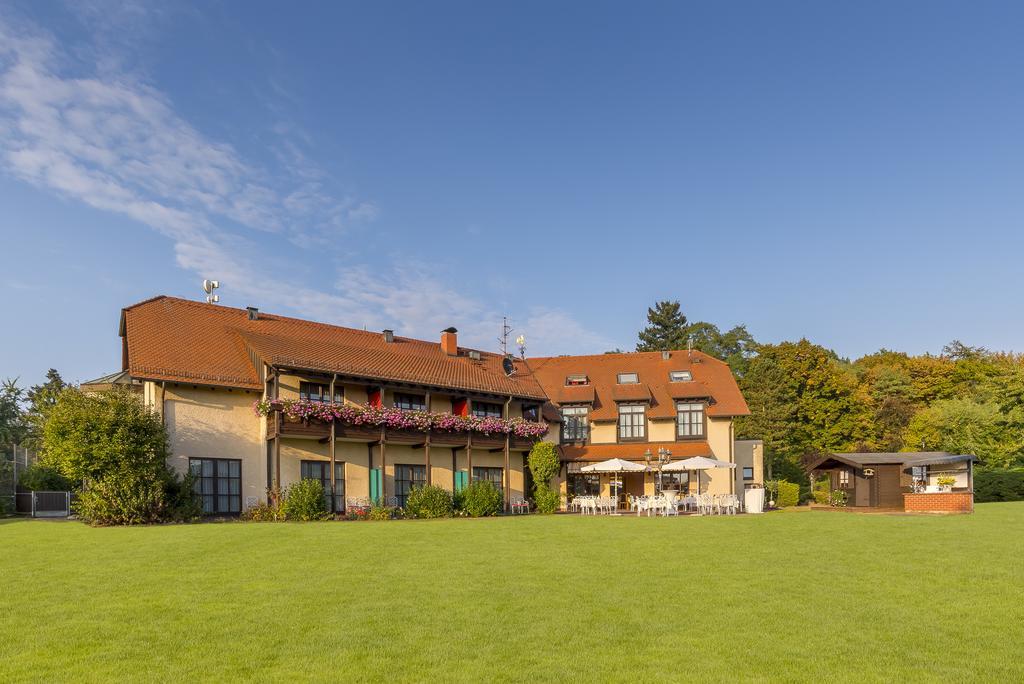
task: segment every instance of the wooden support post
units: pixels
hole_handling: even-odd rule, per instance
[[[280,453],[281,431],[281,413],[276,411],[274,414],[275,417],[276,433],[274,452],[274,482],[275,502],[279,504],[281,485],[281,470]],[[280,388],[280,381],[279,372],[275,367],[274,372],[273,395],[275,400],[279,398]]]
[[[380,437],[380,468],[381,472],[380,479],[380,488],[381,504],[387,506],[386,485],[386,431],[384,427],[382,427]]]
[[[330,440],[329,444],[330,466],[330,485],[331,489],[330,496],[330,511],[333,515],[337,510],[336,497],[336,421],[332,420],[330,423]],[[332,404],[335,398],[335,387],[338,374],[334,374],[330,383],[329,394]]]
[[[473,483],[472,462],[472,433],[467,433],[467,444],[466,448],[467,452],[467,486]]]
[[[504,501],[505,513],[510,512],[511,508],[510,485],[511,476],[510,467],[510,442],[511,436],[506,432],[504,446]],[[503,417],[507,420],[509,417],[509,409],[512,399],[511,395],[504,404]]]
[[[431,443],[431,435],[428,429],[426,436],[424,447],[425,456],[424,456],[426,475],[426,483],[428,486],[432,484],[432,472],[430,455]],[[429,412],[431,408],[431,396],[429,390],[425,395],[425,402],[427,411]]]

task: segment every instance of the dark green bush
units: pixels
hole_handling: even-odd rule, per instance
[[[191,476],[180,478],[169,472],[161,479],[133,472],[113,472],[99,478],[91,479],[78,495],[74,505],[75,514],[92,525],[127,525],[185,521],[194,519],[200,515],[200,505],[193,493]]]
[[[19,475],[19,485],[26,490],[35,491],[70,491],[75,484],[55,469],[41,464],[37,463],[30,466]]]
[[[453,495],[448,491],[435,485],[428,485],[414,488],[407,497],[406,504],[404,509],[407,517],[416,518],[441,518],[452,517],[454,510]]]
[[[501,513],[503,508],[503,501],[502,492],[489,481],[483,480],[473,483],[459,492],[458,501],[459,510],[472,517],[480,517],[497,515]]]
[[[778,498],[776,503],[780,507],[797,506],[800,501],[800,485],[795,483],[784,480],[778,481]]]
[[[534,501],[537,513],[546,514],[556,513],[560,507],[560,496],[558,492],[546,486],[536,486],[534,494]]]
[[[329,517],[325,500],[322,483],[316,479],[304,479],[290,485],[284,494],[281,505],[281,509],[286,520],[301,521],[323,520]]]
[[[1024,468],[976,468],[973,477],[975,497],[976,502],[1020,501],[1024,500]]]

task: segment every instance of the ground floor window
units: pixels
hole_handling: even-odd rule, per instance
[[[189,460],[190,471],[195,478],[194,490],[201,499],[204,514],[236,514],[241,512],[241,461],[233,459],[193,458]]]
[[[312,479],[320,481],[325,493],[325,502],[328,510],[335,512],[343,512],[344,508],[345,485],[344,478],[344,462],[335,462],[335,490],[332,495],[331,489],[330,466],[330,461],[317,461],[303,460],[300,465],[301,473],[301,479]]]
[[[754,480],[754,467],[743,467],[742,472],[744,481]]]
[[[599,496],[601,492],[601,487],[600,476],[596,474],[570,473],[567,480],[567,491],[572,496]]]
[[[503,469],[499,467],[473,467],[473,481],[489,481],[500,491],[503,487]]]
[[[426,485],[426,469],[424,465],[395,465],[395,494],[399,506],[403,508],[406,504],[408,496],[414,487],[422,487]]]
[[[663,491],[674,491],[682,493],[688,491],[689,483],[689,472],[684,472],[676,471],[674,472],[664,472],[660,473],[660,477],[655,474],[655,480],[657,493],[659,494]]]
[[[842,489],[846,489],[850,488],[850,470],[846,469],[838,470],[837,479],[837,488]]]

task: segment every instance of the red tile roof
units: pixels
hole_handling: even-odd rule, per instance
[[[555,398],[560,404],[577,403],[592,403],[595,398],[595,392],[592,386],[588,385],[577,385],[575,386],[564,386],[555,390],[548,389],[549,394]]]
[[[440,388],[541,400],[546,396],[522,361],[516,361],[517,373],[510,377],[501,370],[501,355],[481,351],[479,360],[471,359],[464,348],[458,356],[446,355],[438,343],[396,336],[390,344],[378,333],[307,321],[260,312],[257,320],[249,320],[246,310],[162,296],[123,309],[122,331],[127,341],[127,368],[134,377],[261,390],[261,383],[253,357],[279,367],[328,372],[367,379],[409,383]]]
[[[560,446],[562,461],[579,461],[596,462],[616,458],[637,461],[643,461],[645,452],[649,449],[656,459],[659,448],[666,448],[670,450],[674,461],[695,456],[715,457],[707,441],[674,441],[672,442],[634,442],[618,444],[597,444],[581,446],[567,445]]]
[[[539,384],[556,403],[564,403],[560,397],[568,375],[587,375],[595,394],[591,420],[615,420],[617,413],[616,401],[624,401],[626,392],[643,392],[637,389],[624,391],[626,387],[644,387],[650,394],[649,418],[670,418],[675,416],[675,398],[710,398],[707,414],[712,417],[748,415],[749,409],[727,364],[701,352],[673,351],[665,359],[662,352],[640,352],[577,356],[530,358],[527,362]],[[634,372],[638,374],[640,385],[617,385],[617,373]],[[670,382],[669,372],[689,370],[694,380],[685,382]]]

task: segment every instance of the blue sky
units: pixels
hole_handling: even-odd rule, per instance
[[[868,2],[856,3],[273,3],[15,2],[0,6],[0,271],[5,325],[0,340],[0,375],[36,382],[51,365],[76,382],[120,367],[117,318],[122,306],[161,293],[200,299],[202,277],[220,278],[222,303],[425,337],[456,324],[467,342],[493,349],[503,313],[527,336],[530,354],[581,353],[632,347],[652,301],[679,298],[688,316],[726,326],[743,323],[762,341],[807,337],[851,357],[886,348],[935,353],[950,339],[1023,352],[1020,304],[1024,223],[1024,6],[1019,3]]]

